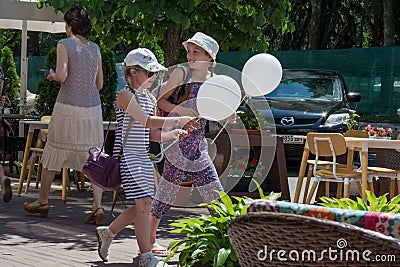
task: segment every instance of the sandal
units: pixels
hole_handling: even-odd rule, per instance
[[[38,202],[37,203],[33,202],[34,203],[24,203],[24,210],[28,212],[33,214],[40,213],[41,218],[42,217],[46,217],[48,215],[49,209],[48,203],[44,203]]]
[[[96,214],[99,210],[103,210],[104,213],[104,208],[100,207],[99,207],[88,216],[84,222],[86,224],[90,224],[100,226],[98,225],[103,225],[104,218],[104,214]]]
[[[165,257],[170,256],[168,255],[172,254],[172,251],[168,250],[164,247],[158,244],[159,243],[154,243],[152,247],[151,251],[154,256]]]

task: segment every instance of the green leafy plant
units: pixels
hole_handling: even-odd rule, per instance
[[[220,196],[220,200],[215,200],[209,204],[200,204],[201,207],[206,207],[213,212],[211,215],[203,215],[199,218],[189,218],[179,219],[170,224],[172,226],[176,228],[171,231],[171,233],[186,234],[185,238],[171,242],[168,247],[173,253],[167,257],[167,260],[179,252],[179,266],[183,266],[188,267],[193,266],[197,263],[210,264],[215,267],[229,266],[228,267],[240,266],[237,258],[229,239],[227,230],[230,222],[237,216],[246,213],[248,205],[254,200],[247,197],[242,197],[228,196],[224,191],[217,191]],[[272,192],[266,197],[258,183],[254,181],[257,185],[259,194],[261,198],[266,199],[277,200],[282,194]]]
[[[350,130],[354,130],[358,128],[360,116],[353,110],[351,110],[351,112],[350,116],[346,121],[347,128]]]
[[[8,97],[11,100],[19,99],[20,83],[20,79],[17,73],[12,50],[8,47],[6,46],[1,49],[1,64],[4,74],[4,88],[3,86],[4,95]]]
[[[258,110],[253,110],[249,107],[246,105],[243,109],[242,111],[237,112],[237,116],[241,119],[237,121],[237,123],[229,125],[228,127],[231,128],[241,128],[241,126],[242,122],[245,129],[254,130],[260,130],[264,129],[268,126],[268,122],[267,121]]]
[[[378,197],[370,191],[366,189],[367,200],[365,201],[359,197],[355,200],[347,198],[342,198],[338,199],[336,198],[322,197],[319,199],[323,202],[320,205],[331,208],[336,208],[356,210],[361,210],[383,212],[396,213],[400,213],[400,195],[395,196],[395,197],[388,201],[387,198],[388,193]]]
[[[56,101],[57,96],[61,86],[60,82],[55,81],[51,81],[44,79],[38,83],[37,94],[35,101],[35,110],[42,116],[47,115],[51,115]],[[46,57],[46,62],[45,69],[51,69],[56,70],[56,62],[57,54],[56,49],[54,46],[48,53]]]
[[[110,116],[115,119],[115,112],[113,104],[116,98],[117,80],[117,74],[115,66],[114,54],[112,50],[101,45],[102,64],[103,70],[103,78],[104,82],[103,87],[100,93],[101,100],[103,104],[102,108],[103,116],[103,120],[109,120]]]

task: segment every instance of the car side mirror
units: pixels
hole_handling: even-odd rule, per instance
[[[360,102],[361,98],[361,94],[358,92],[349,92],[347,95],[347,100],[350,102]]]

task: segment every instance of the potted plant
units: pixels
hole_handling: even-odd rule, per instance
[[[192,191],[192,188],[193,184],[189,177],[187,177],[182,181],[181,181],[179,190],[175,200],[173,204],[175,206],[186,206],[188,202],[189,203]]]
[[[227,230],[232,219],[241,214],[246,214],[248,205],[254,200],[247,197],[230,197],[224,192],[218,192],[220,196],[220,200],[215,200],[209,204],[200,204],[199,206],[208,208],[214,212],[210,215],[203,215],[197,219],[193,217],[175,220],[171,225],[176,228],[170,232],[187,235],[184,238],[171,242],[167,248],[173,252],[166,259],[166,261],[179,252],[179,266],[187,267],[196,266],[207,266],[220,267],[224,266],[239,267],[239,263],[228,236]],[[259,193],[262,199],[266,199],[277,200],[281,194],[272,192],[268,196],[264,196],[259,184],[257,184]]]
[[[355,200],[347,198],[339,198],[341,199],[334,198],[322,197],[319,199],[323,202],[318,204],[331,208],[337,208],[355,210],[361,210],[383,212],[396,213],[400,213],[400,195],[398,195],[388,201],[387,198],[388,193],[385,194],[377,198],[375,194],[368,190],[366,190],[366,194],[367,198],[366,201],[359,197]]]
[[[251,183],[252,179],[256,177],[260,177],[265,175],[266,167],[262,164],[259,161],[254,155],[248,156],[247,154],[239,155],[235,154],[232,159],[229,165],[228,170],[228,176],[226,188],[228,190],[231,192],[248,192],[250,183]]]
[[[383,138],[390,139],[393,131],[391,128],[377,127],[373,127],[370,125],[366,125],[368,126],[365,126],[364,130],[368,132],[369,136],[375,138]]]
[[[260,131],[266,130],[268,123],[266,119],[264,118],[260,112],[256,110],[252,110],[248,105],[245,105],[244,108],[236,113],[238,118],[237,122],[233,124],[230,124],[226,127],[231,130],[231,132],[235,133],[237,129],[241,130],[245,128],[247,132],[247,134],[260,134]]]
[[[354,130],[358,129],[359,122],[360,116],[357,114],[356,114],[355,110],[350,110],[350,115],[349,117],[346,121],[346,125],[349,131],[350,130]]]

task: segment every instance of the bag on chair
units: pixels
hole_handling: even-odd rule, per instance
[[[121,184],[121,179],[119,165],[119,160],[118,160],[107,154],[97,147],[92,147],[94,148],[89,149],[89,156],[87,160],[83,166],[83,173],[87,176],[90,181],[101,188],[106,191],[111,191],[118,190]]]

